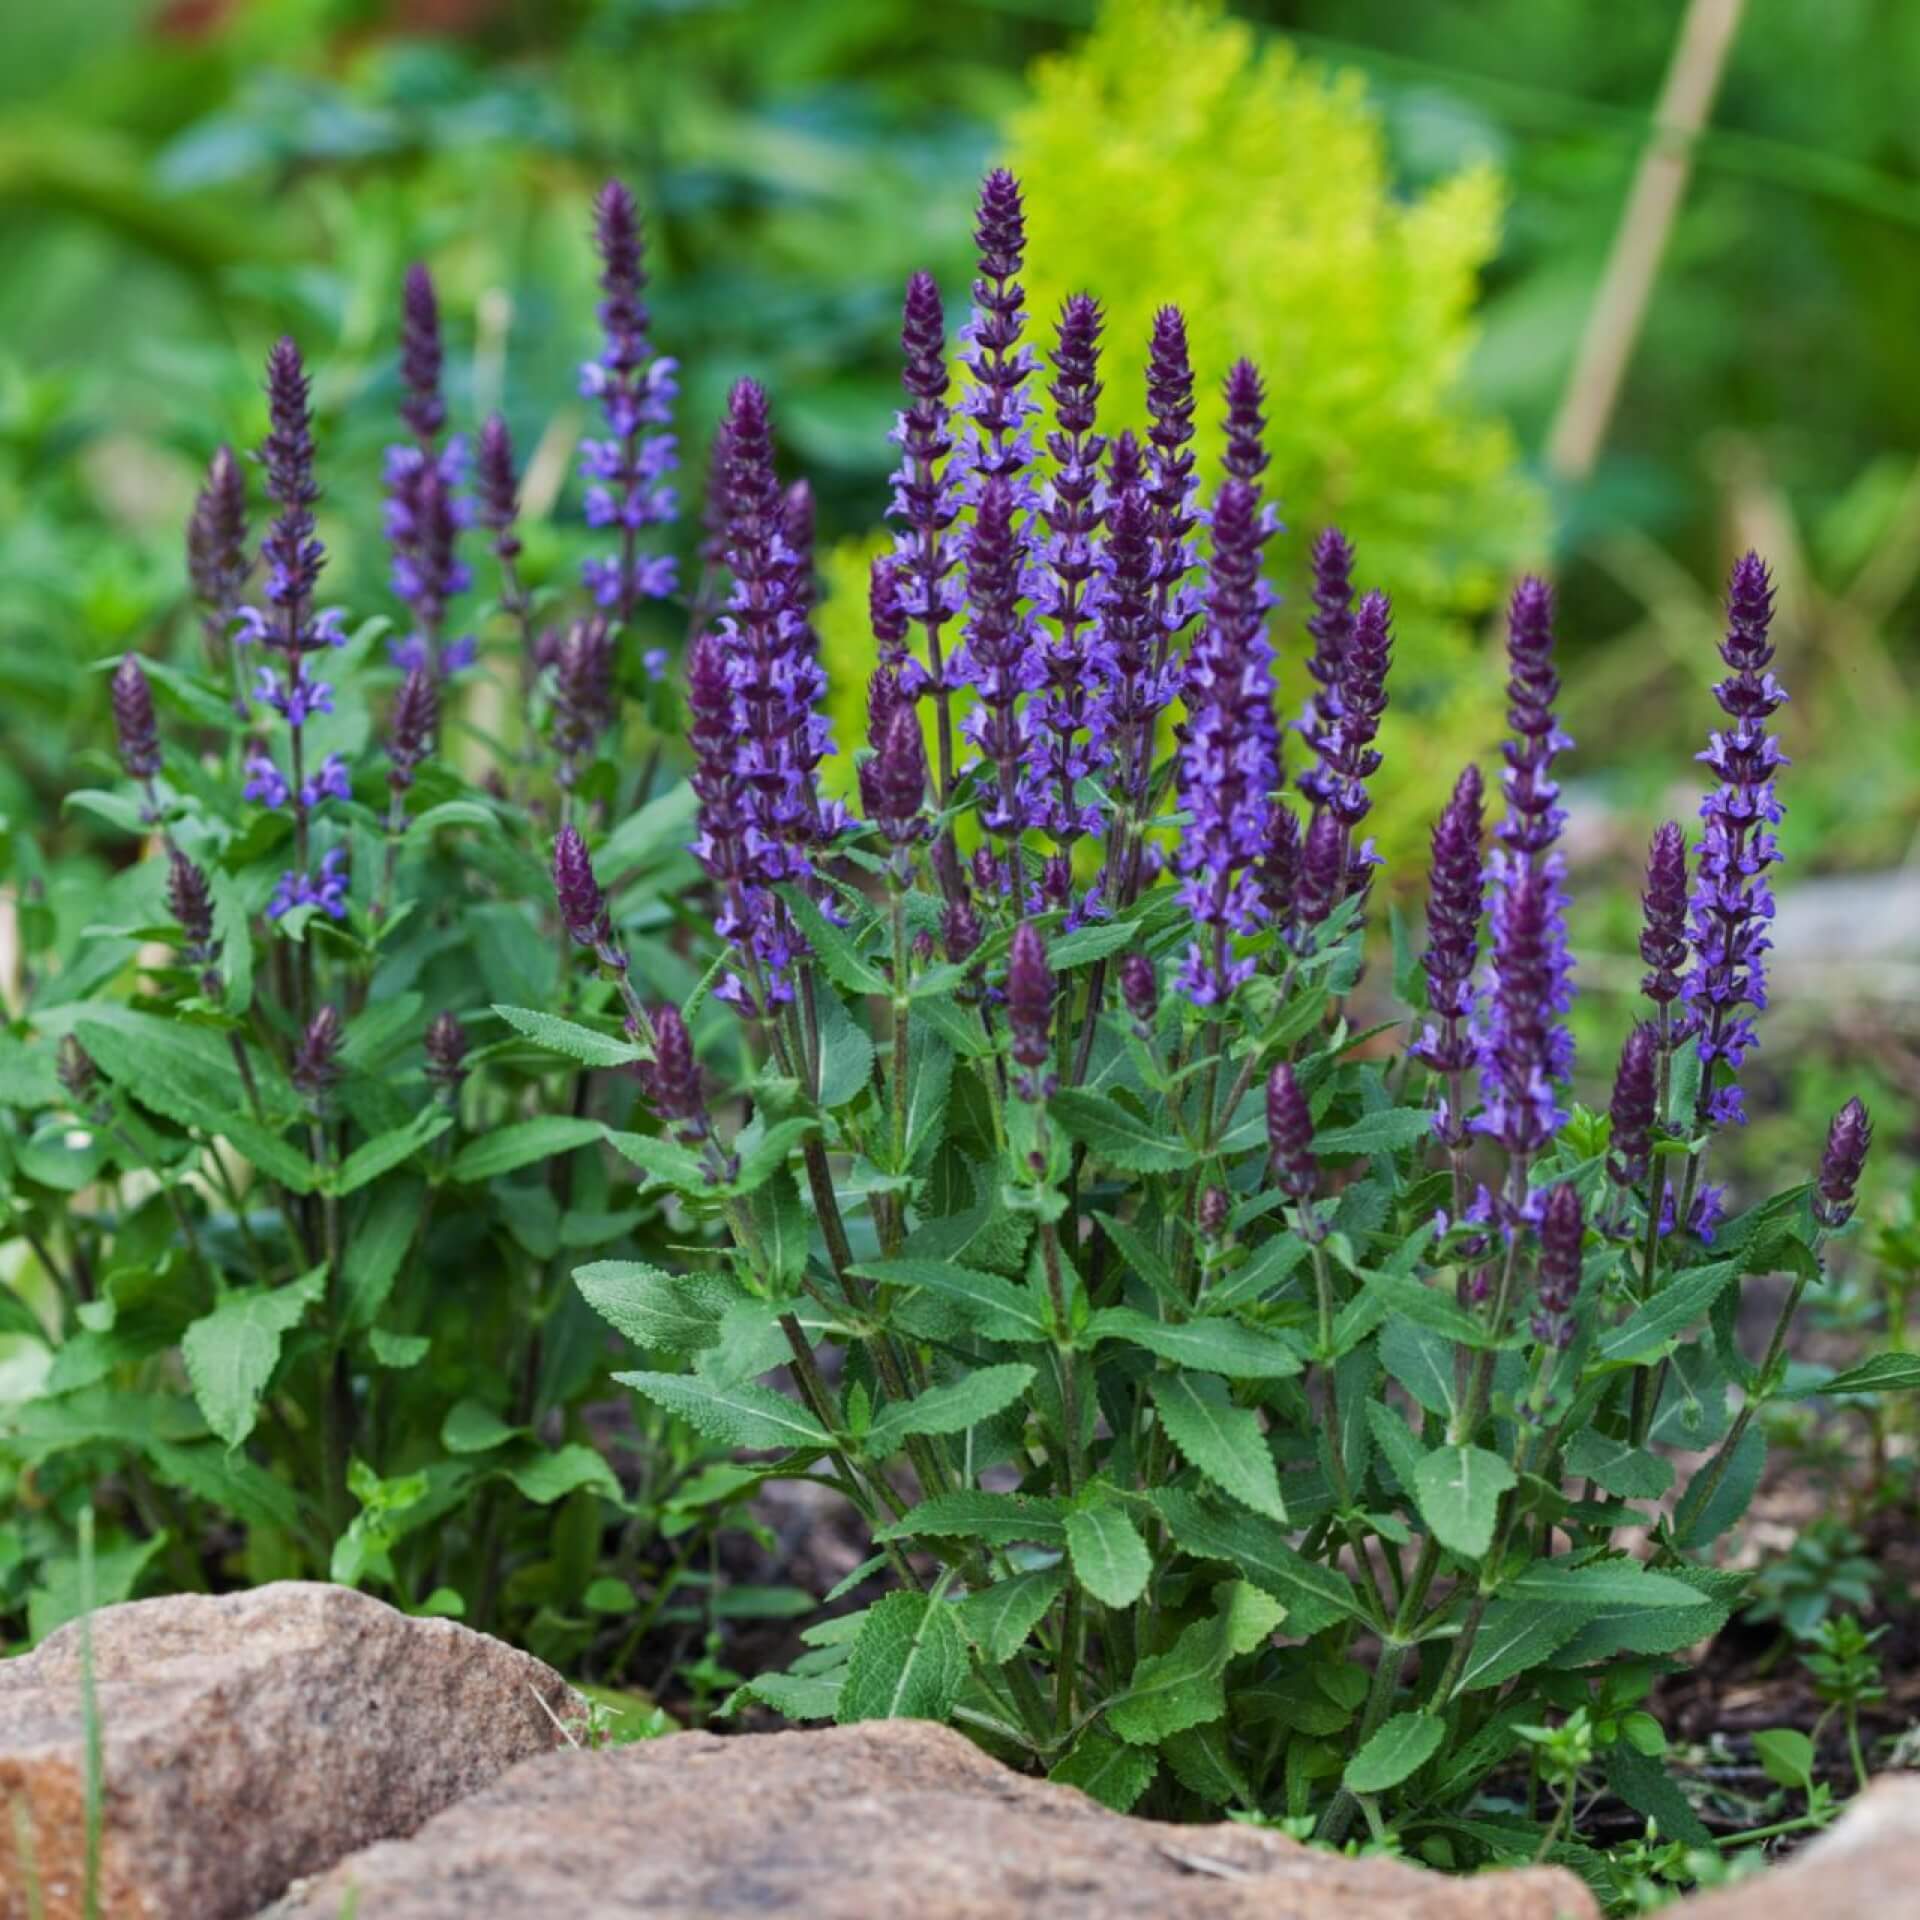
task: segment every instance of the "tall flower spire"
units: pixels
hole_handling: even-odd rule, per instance
[[[1335,731],[1340,715],[1340,688],[1348,647],[1354,631],[1353,547],[1337,527],[1327,527],[1316,538],[1311,553],[1313,613],[1306,624],[1315,646],[1307,664],[1315,687],[1298,727],[1320,764],[1303,769],[1295,784],[1316,807],[1325,803],[1338,778],[1329,765],[1337,737]]]
[[[665,597],[675,589],[674,558],[640,552],[641,532],[673,519],[678,503],[668,479],[678,460],[675,438],[668,430],[677,393],[677,361],[655,353],[650,340],[640,222],[633,196],[620,181],[609,179],[594,203],[594,244],[600,256],[602,353],[581,368],[580,392],[600,405],[608,437],[582,440],[581,475],[587,486],[586,513],[590,527],[618,529],[618,549],[614,558],[594,557],[583,563],[583,579],[597,602],[623,627],[643,600]]]
[[[1153,584],[1156,625],[1155,667],[1164,667],[1201,604],[1200,590],[1189,580],[1194,561],[1191,535],[1196,525],[1196,461],[1191,449],[1195,398],[1185,321],[1179,307],[1167,306],[1156,311],[1150,337],[1146,384],[1151,470],[1146,483],[1154,549]]]
[[[1690,934],[1695,961],[1683,987],[1688,1030],[1697,1035],[1702,1068],[1699,1116],[1716,1125],[1744,1123],[1742,1091],[1731,1081],[1757,1043],[1753,1015],[1766,1007],[1765,955],[1772,945],[1767,931],[1776,911],[1767,871],[1782,858],[1775,829],[1785,815],[1774,786],[1776,771],[1788,762],[1765,724],[1788,697],[1770,669],[1775,653],[1769,637],[1774,597],[1772,582],[1758,555],[1749,551],[1732,568],[1727,597],[1728,631],[1719,651],[1729,671],[1713,690],[1731,725],[1711,735],[1709,748],[1699,756],[1721,784],[1700,803],[1705,828],[1698,852]]]
[[[1484,904],[1482,782],[1478,767],[1470,763],[1461,772],[1448,803],[1432,830],[1428,906],[1428,945],[1422,956],[1430,1017],[1412,1051],[1430,1069],[1445,1076],[1463,1074],[1477,1058],[1470,1028],[1474,999],[1473,978],[1479,955],[1479,936]],[[1461,1125],[1465,1116],[1450,1112],[1441,1129],[1450,1134]]]

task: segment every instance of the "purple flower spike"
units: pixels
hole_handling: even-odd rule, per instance
[[[110,698],[121,762],[129,777],[148,783],[162,770],[161,748],[150,685],[137,657],[129,651],[115,671],[110,682]]]
[[[584,563],[583,578],[598,604],[625,626],[642,600],[663,597],[674,589],[672,557],[642,555],[637,542],[641,531],[672,519],[678,505],[668,479],[676,464],[676,444],[668,429],[677,388],[677,364],[654,353],[649,340],[650,316],[642,298],[646,281],[639,218],[633,197],[619,181],[609,180],[596,198],[594,241],[602,261],[600,317],[604,342],[601,356],[581,367],[581,395],[599,402],[609,437],[581,442],[581,473],[587,487],[586,514],[590,526],[618,530],[619,546],[615,559],[593,558]]]
[[[1312,819],[1304,839],[1294,897],[1294,917],[1301,929],[1316,927],[1325,921],[1339,902],[1346,875],[1345,837],[1337,817],[1324,810]]]
[[[1152,463],[1148,491],[1155,555],[1153,579],[1158,630],[1155,666],[1164,666],[1176,641],[1199,607],[1198,595],[1186,584],[1194,559],[1191,537],[1196,524],[1196,461],[1189,445],[1194,436],[1195,391],[1184,318],[1178,307],[1166,306],[1156,312],[1150,339],[1146,386]]]
[[[968,717],[967,730],[992,770],[994,784],[982,807],[982,821],[990,833],[1011,840],[1027,825],[1019,770],[1026,754],[1025,717],[1019,708],[1028,666],[1029,619],[1021,607],[1022,544],[1015,525],[1015,496],[1009,481],[994,475],[984,485],[968,544],[968,581],[971,612],[960,664],[977,691],[978,704]]]
[[[1845,1225],[1854,1212],[1856,1190],[1871,1145],[1872,1127],[1868,1111],[1857,1097],[1849,1099],[1832,1121],[1820,1166],[1813,1208],[1817,1223],[1831,1231]]]
[[[1241,358],[1230,368],[1226,383],[1226,448],[1223,465],[1231,477],[1257,487],[1270,460],[1265,447],[1264,385],[1253,363]]]
[[[232,614],[251,567],[247,550],[247,504],[245,476],[230,446],[217,447],[187,524],[187,566],[195,594],[209,614],[222,623]]]
[[[615,718],[614,635],[605,616],[595,615],[574,624],[561,644],[553,668],[552,744],[560,759],[559,784],[571,789]]]
[[[918,272],[907,282],[902,326],[903,382],[910,402],[893,432],[903,454],[892,478],[891,516],[897,525],[891,575],[901,613],[922,625],[926,638],[927,664],[909,663],[904,654],[905,632],[895,643],[881,627],[882,614],[876,612],[876,632],[884,646],[899,645],[904,687],[911,696],[925,689],[944,699],[950,683],[940,632],[960,606],[960,583],[954,572],[959,557],[950,534],[960,508],[960,478],[949,458],[954,446],[947,395],[949,380],[944,319],[938,286],[930,274]],[[890,606],[883,614],[890,632],[895,617]]]
[[[1158,1011],[1158,982],[1153,961],[1146,954],[1136,951],[1127,954],[1120,966],[1120,983],[1123,1000],[1143,1038],[1150,1031]]]
[[[425,1074],[430,1084],[445,1093],[456,1094],[468,1071],[465,1061],[469,1043],[467,1036],[457,1017],[449,1011],[443,1011],[430,1023],[424,1036]]]
[[[1785,815],[1774,788],[1776,771],[1788,762],[1765,724],[1787,698],[1770,669],[1775,652],[1769,640],[1774,591],[1764,564],[1750,551],[1733,568],[1728,591],[1728,631],[1720,652],[1730,672],[1713,690],[1731,726],[1713,734],[1703,759],[1720,783],[1700,804],[1705,830],[1698,852],[1690,931],[1695,963],[1682,989],[1688,1033],[1696,1035],[1703,1069],[1699,1115],[1713,1125],[1741,1124],[1745,1116],[1739,1087],[1721,1083],[1716,1070],[1724,1065],[1730,1083],[1757,1042],[1753,1017],[1766,1006],[1765,958],[1776,905],[1766,873],[1782,858],[1775,829]]]
[[[976,910],[969,899],[961,897],[951,901],[944,911],[942,922],[942,945],[949,961],[956,965],[963,965],[982,944],[984,932]]]
[[[1172,697],[1173,674],[1162,662],[1167,637],[1156,602],[1160,562],[1156,547],[1154,507],[1147,488],[1138,478],[1126,479],[1138,462],[1138,443],[1126,432],[1116,439],[1109,467],[1110,498],[1100,594],[1100,642],[1092,651],[1094,670],[1102,676],[1099,698],[1112,743],[1116,787],[1136,819],[1145,811],[1159,717]],[[1131,847],[1116,846],[1115,852],[1127,862],[1117,885],[1108,884],[1118,906],[1127,904],[1136,885]]]
[[[1567,1006],[1561,897],[1555,880],[1545,872],[1513,861],[1505,869],[1494,901],[1492,977],[1484,1002],[1480,1046],[1483,1105],[1474,1127],[1500,1142],[1517,1166],[1544,1148],[1567,1118],[1556,1091],[1570,1047],[1560,1020]]]
[[[1332,777],[1325,804],[1349,831],[1363,819],[1371,807],[1365,783],[1381,764],[1381,755],[1372,745],[1387,704],[1386,681],[1391,659],[1391,609],[1386,594],[1371,591],[1361,600],[1343,657],[1339,691],[1339,717],[1332,728],[1326,764]]]
[[[1636,1025],[1624,1042],[1614,1085],[1610,1110],[1612,1154],[1608,1164],[1612,1179],[1622,1187],[1633,1187],[1646,1178],[1651,1164],[1652,1132],[1657,1113],[1658,1033],[1649,1025]]]
[[[431,445],[446,424],[446,410],[441,392],[443,355],[437,298],[429,270],[421,263],[410,264],[404,278],[401,342],[401,379],[407,394],[399,409],[402,418],[423,445]]]
[[[974,381],[962,401],[962,410],[974,423],[977,438],[968,459],[977,482],[998,478],[1010,483],[1014,508],[1024,514],[1038,504],[1030,483],[1020,478],[1034,455],[1026,420],[1040,409],[1026,389],[1035,362],[1032,350],[1020,343],[1025,321],[1024,290],[1018,280],[1025,258],[1025,222],[1020,188],[1012,173],[1000,168],[988,173],[980,191],[974,237],[979,256],[971,317],[962,334],[962,359]]]
[[[553,859],[553,883],[562,921],[570,937],[579,945],[599,949],[611,946],[613,937],[609,909],[593,871],[590,855],[579,831],[570,824],[561,828],[555,843]]]
[[[1298,727],[1321,764],[1301,771],[1297,785],[1317,807],[1327,802],[1339,780],[1330,765],[1341,708],[1340,693],[1347,652],[1354,628],[1352,572],[1355,552],[1339,528],[1328,527],[1316,538],[1311,557],[1315,611],[1306,624],[1315,645],[1307,667],[1317,687]]]
[[[266,370],[270,429],[261,449],[267,492],[279,510],[262,541],[262,556],[267,568],[266,595],[271,610],[247,610],[241,641],[258,638],[291,661],[340,642],[338,630],[323,617],[316,618],[311,601],[326,554],[316,535],[313,508],[320,495],[314,471],[309,379],[296,344],[283,336],[270,351]]]
[[[643,1091],[659,1118],[674,1124],[682,1140],[690,1143],[706,1137],[709,1125],[694,1047],[684,1020],[677,1008],[664,1004],[650,1014],[655,1059],[637,1069]]]
[[[439,705],[435,682],[427,671],[418,667],[410,672],[397,693],[390,721],[388,747],[389,768],[388,785],[397,795],[411,788],[417,767],[431,750],[439,725]]]
[[[1266,1119],[1272,1177],[1294,1200],[1305,1201],[1313,1195],[1319,1183],[1319,1166],[1313,1152],[1313,1125],[1308,1104],[1298,1085],[1291,1066],[1283,1062],[1273,1067],[1266,1086]]]
[[[1560,686],[1553,662],[1553,594],[1545,582],[1529,576],[1516,587],[1509,609],[1509,721],[1514,736],[1504,747],[1508,766],[1503,778],[1508,813],[1497,835],[1504,846],[1530,861],[1545,853],[1557,838],[1566,817],[1558,805],[1559,789],[1550,774],[1554,758],[1573,744],[1557,727],[1553,708]]]
[[[902,593],[899,562],[885,555],[874,558],[869,573],[869,621],[882,667],[894,674],[896,686],[901,672],[908,664],[907,645],[910,623]]]
[[[295,1048],[289,1071],[289,1077],[295,1089],[311,1102],[318,1103],[342,1076],[338,1055],[344,1032],[341,1016],[336,1008],[329,1004],[318,1009],[311,1018]]]
[[[1534,1337],[1541,1345],[1561,1351],[1570,1345],[1575,1331],[1573,1313],[1580,1289],[1584,1227],[1579,1193],[1569,1181],[1553,1185],[1542,1202],[1539,1225],[1538,1306],[1530,1325]]]
[[[485,421],[479,437],[475,479],[476,515],[479,523],[494,534],[493,551],[502,562],[513,562],[522,550],[516,529],[519,510],[518,481],[511,435],[505,419],[496,412]]]
[[[911,705],[901,705],[894,711],[879,752],[862,772],[872,772],[867,796],[873,821],[896,847],[901,849],[927,832],[922,813],[927,784],[927,762],[918,718]]]
[[[1022,1093],[1029,1099],[1044,1098],[1052,1084],[1039,1073],[1051,1062],[1051,1024],[1055,982],[1040,935],[1029,922],[1023,921],[1015,929],[1010,950],[1006,987],[1006,1010],[1014,1060],[1029,1071],[1022,1081]]]
[[[183,934],[182,953],[190,964],[209,967],[218,959],[221,944],[214,939],[214,908],[206,872],[176,848],[170,848],[166,899],[169,911]]]
[[[1650,843],[1642,901],[1643,925],[1639,946],[1640,955],[1649,970],[1642,980],[1642,991],[1663,1015],[1682,992],[1682,972],[1686,965],[1687,870],[1683,830],[1677,823],[1668,822],[1657,828]]]
[[[1478,768],[1470,764],[1460,774],[1448,805],[1433,828],[1428,900],[1428,945],[1422,957],[1431,1017],[1413,1050],[1416,1057],[1438,1074],[1461,1075],[1475,1062],[1476,1048],[1470,1029],[1474,1000],[1473,977],[1479,954],[1479,932],[1484,906],[1482,782]],[[1463,1115],[1448,1113],[1449,1138],[1463,1144]]]

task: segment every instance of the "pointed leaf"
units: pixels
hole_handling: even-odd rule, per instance
[[[1123,1508],[1114,1503],[1097,1501],[1090,1506],[1069,1512],[1065,1521],[1066,1538],[1075,1576],[1083,1588],[1102,1604],[1112,1607],[1128,1607],[1143,1594],[1152,1570],[1152,1560],[1143,1540]]]
[[[852,1648],[834,1717],[842,1724],[869,1719],[910,1718],[946,1721],[969,1675],[966,1645],[954,1609],[943,1601],[919,1592],[899,1591],[884,1596],[868,1612]]]
[[[1422,1458],[1412,1490],[1424,1520],[1442,1546],[1468,1559],[1480,1559],[1490,1548],[1501,1496],[1518,1483],[1507,1460],[1480,1447],[1444,1447]]]
[[[1223,1385],[1205,1375],[1161,1374],[1151,1380],[1152,1397],[1168,1436],[1185,1460],[1211,1482],[1254,1511],[1283,1524],[1287,1517],[1274,1463],[1256,1413],[1233,1406]]]

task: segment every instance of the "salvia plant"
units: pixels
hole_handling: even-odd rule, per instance
[[[740,1694],[796,1719],[927,1716],[1116,1806],[1266,1818],[1335,1843],[1371,1833],[1457,1866],[1540,1851],[1583,1863],[1574,1807],[1600,1781],[1678,1841],[1706,1841],[1642,1703],[1663,1665],[1725,1621],[1744,1590],[1710,1555],[1756,1489],[1770,1398],[1895,1383],[1787,1368],[1787,1331],[1854,1205],[1871,1125],[1849,1101],[1808,1180],[1729,1219],[1712,1169],[1762,1012],[1781,806],[1767,570],[1750,554],[1733,569],[1698,837],[1655,831],[1644,893],[1645,1011],[1623,1037],[1607,1113],[1574,1105],[1553,597],[1534,579],[1512,593],[1499,792],[1467,766],[1434,825],[1424,941],[1383,912],[1369,814],[1392,678],[1393,604],[1338,529],[1311,534],[1305,619],[1276,604],[1263,373],[1245,360],[1201,377],[1177,306],[1155,313],[1139,395],[1105,390],[1102,307],[1076,293],[1042,331],[1027,310],[1022,190],[999,171],[980,190],[970,306],[955,330],[930,275],[906,285],[890,547],[871,570],[864,741],[833,739],[817,634],[810,494],[782,465],[772,396],[742,378],[715,433],[696,568],[672,566],[675,365],[653,341],[636,208],[616,184],[596,202],[604,342],[581,384],[602,419],[580,458],[592,550],[572,601],[520,578],[514,453],[501,423],[449,433],[431,281],[410,274],[402,307],[403,426],[383,477],[398,619],[352,626],[325,606],[308,375],[292,342],[271,354],[260,566],[244,468],[216,462],[189,541],[210,659],[113,668],[122,785],[88,802],[151,846],[29,1009],[11,1065],[15,1218],[59,1290],[51,1364],[12,1436],[56,1507],[119,1472],[135,1571],[213,1503],[244,1521],[255,1573],[279,1556],[430,1603],[448,1586],[485,1619],[517,1599],[550,1646],[589,1645],[583,1613],[661,1588],[663,1552],[769,1477],[815,1479],[852,1503],[875,1548],[793,1666]],[[670,740],[628,762],[623,693],[660,705],[666,605],[684,611],[684,783],[656,791]],[[643,1351],[618,1478],[592,1443],[607,1341],[595,1311]],[[506,744],[461,718],[502,668],[534,723]],[[1761,1356],[1735,1339],[1743,1285],[1778,1274],[1787,1290]],[[1305,708],[1276,703],[1277,654],[1304,654]],[[856,808],[824,798],[823,764],[851,754]],[[1531,1774],[1551,1789],[1532,1819],[1497,1783]],[[1386,917],[1392,980],[1367,972],[1369,921]],[[1213,409],[1223,453],[1202,468],[1195,421]]]

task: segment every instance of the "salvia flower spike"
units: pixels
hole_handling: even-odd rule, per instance
[[[1470,763],[1458,778],[1448,804],[1432,830],[1427,913],[1429,942],[1422,956],[1430,1017],[1413,1049],[1415,1056],[1436,1073],[1456,1077],[1472,1066],[1477,1055],[1471,1029],[1485,890],[1483,856],[1483,785],[1478,768]],[[1454,1134],[1464,1125],[1465,1116],[1449,1109],[1442,1119],[1442,1133]]]
[[[1277,1184],[1296,1201],[1305,1202],[1315,1194],[1319,1183],[1319,1166],[1313,1151],[1314,1130],[1310,1110],[1289,1063],[1283,1062],[1271,1069],[1266,1085],[1265,1102],[1270,1171]]]
[[[151,802],[152,782],[161,770],[162,755],[151,687],[137,656],[130,652],[123,656],[110,681],[110,698],[121,764],[130,778],[140,781],[147,788]]]
[[[1615,1079],[1610,1110],[1612,1151],[1608,1169],[1616,1184],[1632,1189],[1645,1179],[1650,1168],[1653,1130],[1657,1114],[1659,1042],[1656,1030],[1642,1023],[1632,1028],[1624,1042]]]
[[[1540,1208],[1537,1306],[1529,1329],[1538,1343],[1553,1350],[1563,1350],[1571,1344],[1575,1329],[1574,1311],[1578,1298],[1581,1277],[1584,1224],[1579,1193],[1573,1183],[1562,1180],[1549,1189]]]
[[[447,1096],[456,1095],[467,1074],[466,1058],[469,1042],[462,1024],[452,1012],[442,1010],[429,1025],[424,1037],[425,1073],[430,1084]]]
[[[1642,991],[1658,1010],[1664,1031],[1673,1004],[1680,998],[1687,961],[1686,926],[1688,898],[1684,834],[1678,823],[1668,822],[1657,828],[1650,842],[1642,900],[1643,922],[1638,951],[1648,970],[1642,981]]]
[[[1044,1098],[1050,1089],[1050,1077],[1044,1073],[1052,1058],[1051,1028],[1056,984],[1041,936],[1030,922],[1022,920],[1014,930],[1007,969],[1006,1008],[1014,1061],[1027,1070],[1021,1088],[1028,1099]]]
[[[593,870],[590,854],[578,829],[570,824],[562,827],[555,841],[553,860],[553,882],[562,922],[572,940],[579,945],[603,951],[612,945],[612,929],[609,909]]]
[[[289,1077],[295,1089],[317,1106],[341,1077],[342,1069],[338,1054],[345,1031],[337,1007],[328,1004],[320,1007],[311,1018],[296,1045],[289,1070]]]
[[[1871,1115],[1857,1096],[1847,1101],[1832,1120],[1819,1169],[1812,1211],[1820,1225],[1832,1231],[1845,1225],[1854,1212],[1857,1186],[1872,1142]]]

